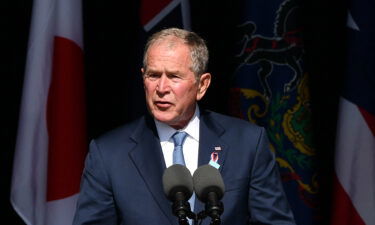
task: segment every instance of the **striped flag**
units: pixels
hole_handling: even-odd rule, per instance
[[[145,31],[153,33],[153,32],[169,27],[177,27],[186,29],[190,31],[190,6],[188,0],[142,0],[140,10],[140,17],[141,23]]]
[[[348,30],[347,73],[342,96],[340,100],[339,116],[337,132],[335,159],[335,167],[333,208],[331,224],[336,225],[371,225],[375,224],[375,90],[375,13],[375,2],[366,0],[351,1],[348,13],[348,18],[347,22]]]
[[[80,0],[34,0],[26,66],[17,140],[14,163],[11,192],[11,202],[15,210],[28,225],[66,225],[72,223],[84,160],[87,149],[85,115],[84,81],[83,72],[82,9]]]

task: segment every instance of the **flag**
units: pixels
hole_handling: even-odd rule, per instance
[[[189,0],[141,0],[139,3],[138,12],[133,20],[139,22],[139,23],[131,39],[132,45],[131,47],[133,51],[127,51],[125,56],[133,67],[127,69],[125,73],[129,74],[126,78],[127,85],[126,90],[126,95],[128,98],[125,104],[125,108],[130,108],[133,110],[127,110],[125,113],[128,121],[138,118],[142,114],[147,113],[147,108],[144,99],[145,100],[142,76],[141,76],[139,68],[143,68],[143,52],[147,39],[154,33],[166,28],[174,27],[189,30],[191,29],[190,14],[190,7]]]
[[[374,14],[375,8],[375,2],[366,0],[350,1],[347,19],[347,64],[346,73],[343,91],[340,101],[336,140],[335,163],[335,174],[333,184],[333,196],[331,225],[375,225],[375,106],[375,18]]]
[[[160,0],[156,1],[152,0],[142,0],[140,10],[140,20],[143,27],[144,31],[152,33],[167,27],[177,27],[186,29],[190,31],[190,6],[188,0]]]
[[[316,165],[317,157],[313,142],[312,116],[310,106],[310,96],[308,79],[309,75],[304,68],[304,47],[302,37],[304,28],[301,22],[300,16],[303,12],[301,1],[297,0],[280,0],[269,2],[257,0],[243,1],[240,14],[241,19],[238,23],[236,36],[237,41],[234,60],[235,68],[231,90],[229,106],[230,114],[253,122],[266,128],[271,144],[271,149],[275,152],[284,188],[297,224],[302,225],[310,225],[319,223],[318,202],[318,177]]]
[[[11,203],[15,210],[28,225],[64,225],[72,223],[84,160],[87,149],[85,115],[84,81],[83,72],[82,8],[80,0],[34,0],[23,89],[22,99],[13,170],[11,192]]]

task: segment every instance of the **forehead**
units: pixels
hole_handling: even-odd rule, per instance
[[[158,41],[151,45],[148,51],[147,56],[147,62],[148,66],[152,66],[159,63],[168,64],[174,64],[177,66],[186,66],[190,67],[191,61],[190,51],[189,47],[180,40],[176,42],[170,42],[172,41]]]
[[[155,41],[155,42],[150,45],[148,51],[155,50],[153,49],[159,48],[163,48],[164,50],[173,49],[183,49],[188,52],[190,53],[190,50],[187,44],[181,39],[177,37],[172,36],[169,36],[165,37]]]
[[[162,36],[158,38],[152,43],[150,47],[156,45],[165,45],[172,48],[175,46],[180,44],[185,45],[184,40],[179,37],[173,36],[174,35],[169,35],[167,36]]]

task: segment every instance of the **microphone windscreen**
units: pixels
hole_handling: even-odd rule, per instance
[[[207,202],[208,193],[211,192],[215,192],[219,200],[223,197],[225,189],[224,181],[223,180],[219,171],[215,168],[207,164],[198,168],[194,173],[193,178],[193,180],[195,192],[199,200],[203,202]]]
[[[164,172],[162,180],[163,180],[163,184],[164,192],[167,197],[170,201],[174,201],[177,192],[181,192],[185,194],[186,199],[188,199],[192,196],[193,190],[193,184],[192,177],[190,172],[185,166],[177,164],[174,164],[166,169]]]

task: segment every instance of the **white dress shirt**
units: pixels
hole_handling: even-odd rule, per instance
[[[192,118],[186,127],[180,130],[177,130],[167,125],[156,120],[155,121],[156,126],[159,137],[162,150],[165,162],[167,168],[173,164],[173,157],[174,143],[172,137],[173,134],[178,131],[185,131],[188,135],[185,140],[183,144],[183,151],[185,163],[191,174],[197,169],[198,163],[199,136],[199,117],[200,113],[197,105],[195,112]]]

